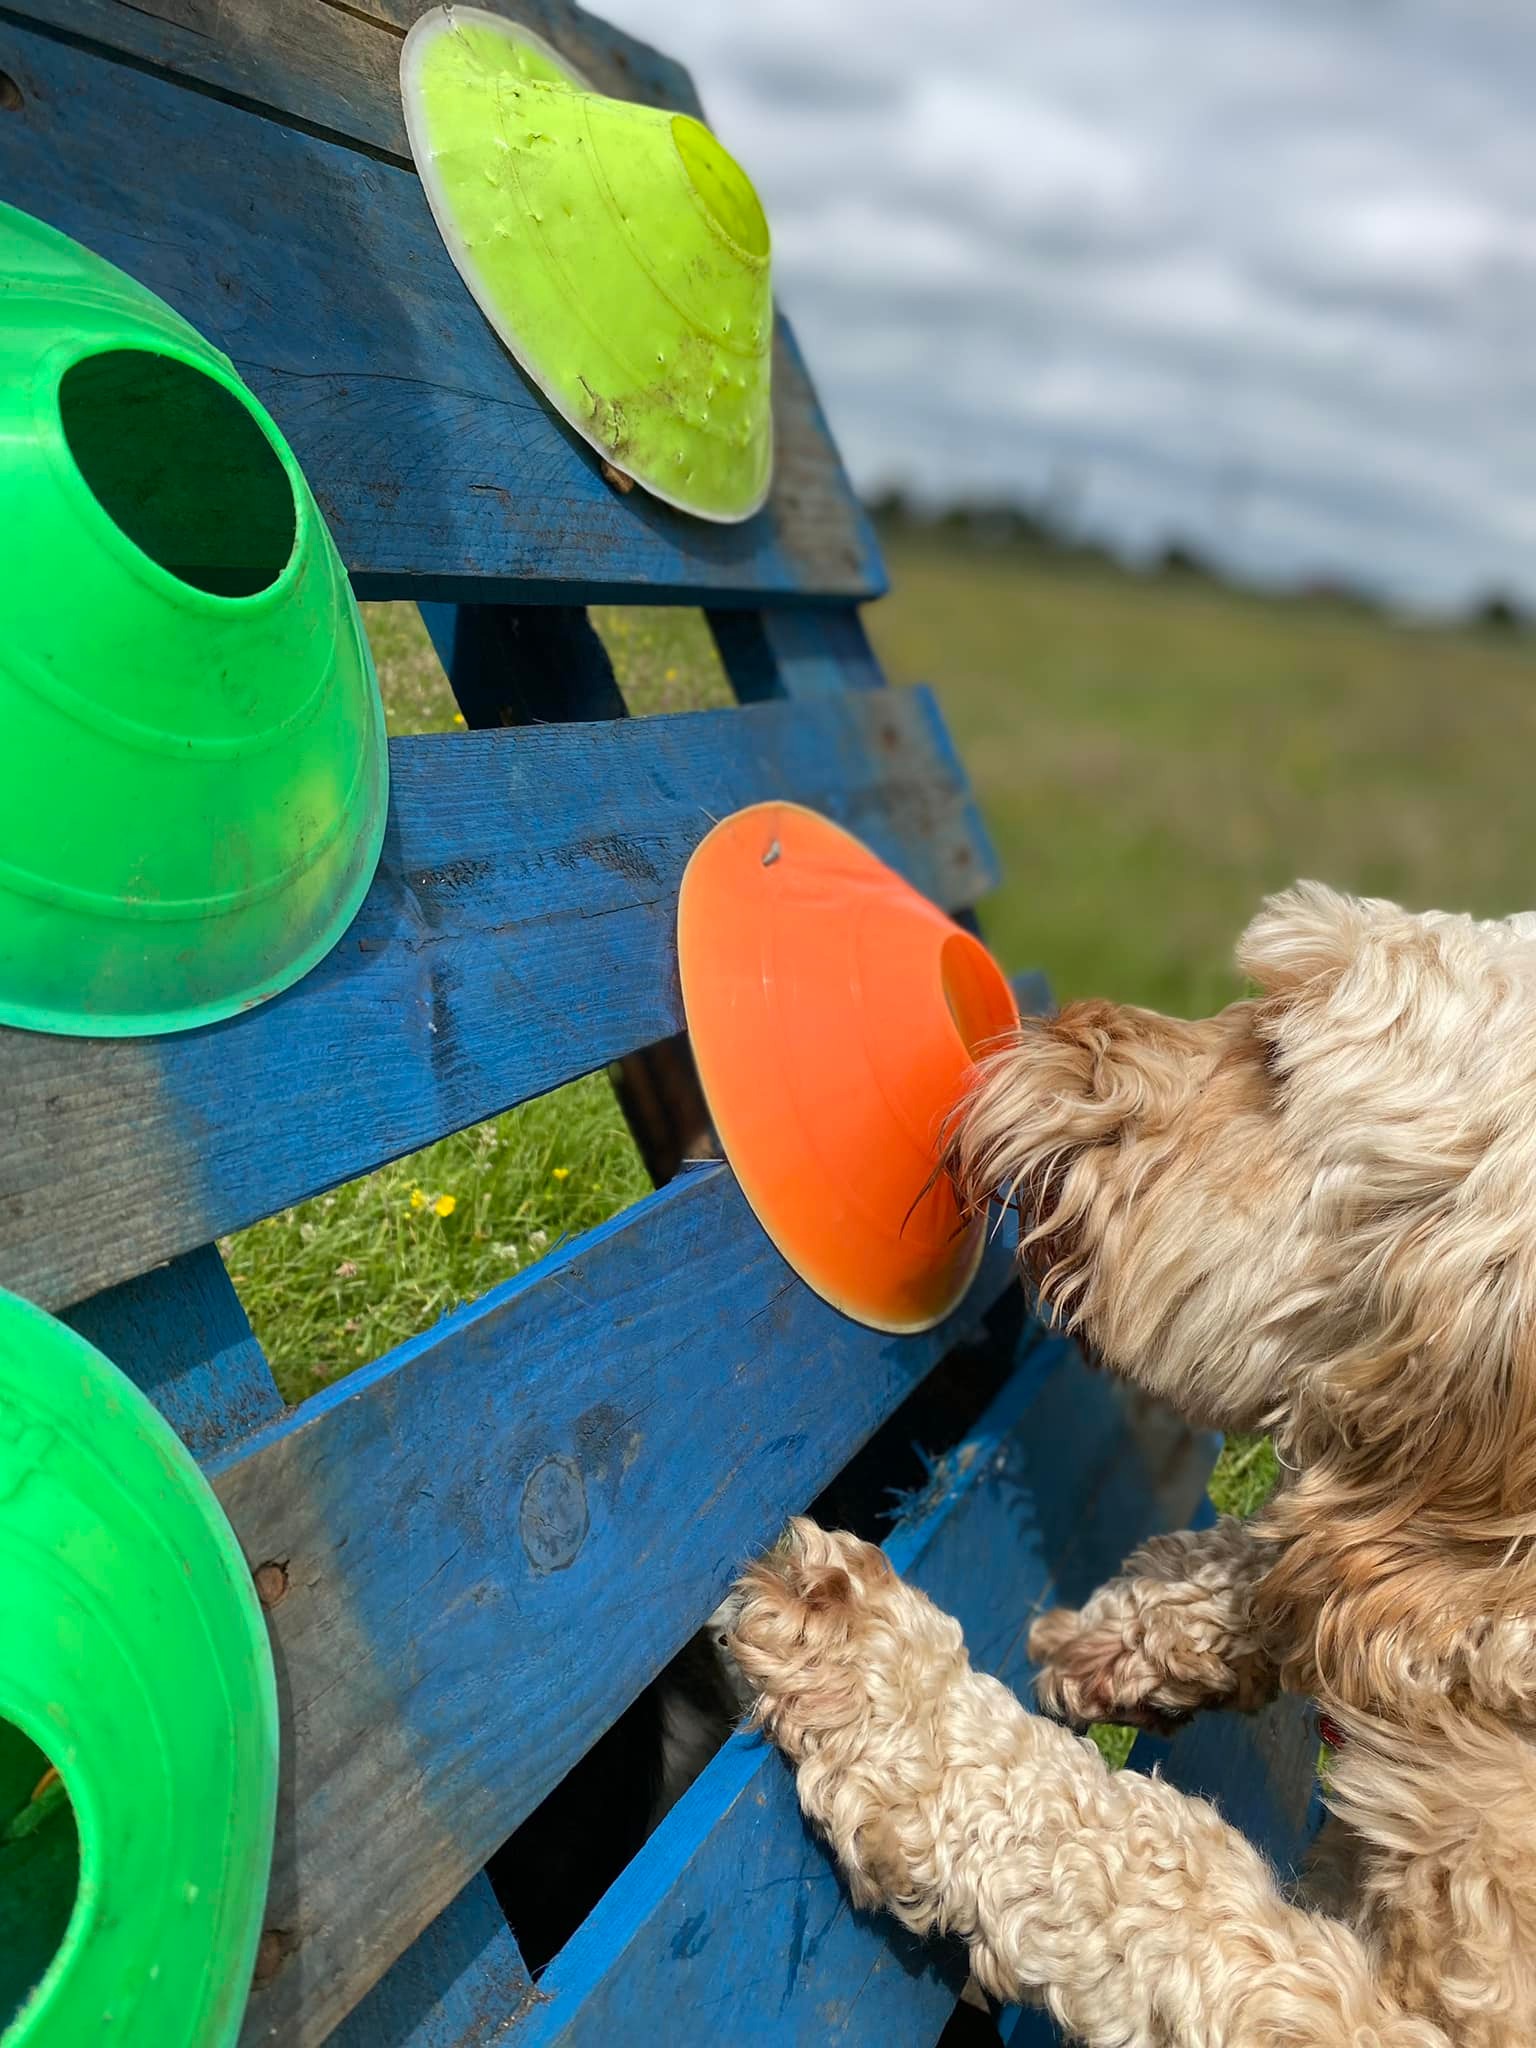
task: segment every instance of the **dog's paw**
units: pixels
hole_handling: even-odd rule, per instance
[[[1027,1652],[1039,1668],[1034,1687],[1041,1712],[1076,1728],[1107,1722],[1165,1733],[1188,1713],[1166,1698],[1165,1675],[1146,1656],[1134,1633],[1112,1621],[1092,1619],[1079,1610],[1055,1609],[1039,1617],[1030,1630]]]
[[[735,1611],[727,1631],[727,1647],[754,1697],[756,1714],[772,1738],[797,1761],[820,1738],[848,1726],[864,1712],[864,1690],[857,1643],[883,1593],[898,1583],[890,1564],[876,1547],[844,1533],[824,1531],[807,1519],[792,1520],[779,1544],[744,1575],[733,1597]]]
[[[1028,1652],[1039,1668],[1035,1684],[1040,1711],[1073,1726],[1110,1722],[1168,1735],[1200,1710],[1228,1707],[1250,1712],[1265,1703],[1274,1691],[1274,1668],[1249,1640],[1233,1637],[1207,1610],[1209,1604],[1194,1587],[1184,1599],[1169,1598],[1166,1588],[1150,1587],[1151,1597],[1138,1597],[1140,1582],[1124,1580],[1101,1589],[1084,1610],[1057,1609],[1040,1616],[1029,1633]]]

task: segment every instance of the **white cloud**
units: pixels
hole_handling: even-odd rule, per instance
[[[952,0],[942,9],[892,0],[605,0],[614,17],[691,65],[715,127],[754,173],[776,230],[776,278],[858,481],[907,483],[933,498],[977,490],[1056,491],[1094,531],[1143,553],[1177,535],[1255,576],[1350,576],[1418,604],[1460,604],[1496,584],[1536,597],[1536,139],[1527,86],[1536,73],[1536,18],[1524,0],[1034,0]]]

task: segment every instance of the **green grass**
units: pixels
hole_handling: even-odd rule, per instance
[[[1208,1011],[1238,992],[1230,963],[1234,939],[1265,893],[1303,875],[1413,903],[1497,914],[1528,906],[1536,859],[1536,808],[1528,802],[1529,760],[1536,737],[1536,669],[1529,637],[1404,627],[1344,606],[1266,599],[1181,580],[1144,581],[1027,553],[970,554],[951,544],[897,537],[887,548],[894,592],[870,613],[872,635],[894,679],[935,684],[1002,855],[1007,886],[985,912],[989,936],[1007,963],[1045,965],[1060,995],[1104,993],[1190,1015]]]
[[[287,1400],[294,1403],[540,1259],[561,1237],[591,1228],[644,1194],[650,1186],[605,1077],[597,1075],[434,1145],[411,1158],[273,1217],[225,1242],[224,1255]]]

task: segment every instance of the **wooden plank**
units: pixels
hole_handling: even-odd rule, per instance
[[[510,2038],[515,2043],[605,2044],[628,2037],[627,2019],[643,2015],[646,2035],[660,2043],[771,2043],[773,2048],[817,2048],[858,2042],[881,2048],[932,2048],[964,1985],[965,1970],[953,1947],[920,1943],[894,1925],[853,1913],[826,1852],[801,1824],[791,1777],[755,1738],[735,1737],[651,1839],[579,1933],[543,1975],[539,1990],[552,2001],[525,2011]],[[681,1865],[675,1877],[657,1868],[662,1857]]]
[[[425,604],[419,610],[462,713],[472,729],[491,729],[552,722],[579,722],[627,717],[627,707],[609,656],[584,607],[556,605]]]
[[[885,681],[856,609],[848,607],[766,611],[709,611],[706,615],[734,692],[741,703],[757,703],[781,698],[818,697],[849,689],[881,688]]]
[[[34,24],[70,41],[124,57],[258,112],[409,166],[410,152],[400,106],[398,70],[404,31],[437,0],[396,0],[396,4],[354,5],[351,0],[242,0],[237,17],[222,0],[17,0],[0,15]],[[494,12],[506,12],[545,37],[597,87],[610,95],[702,115],[691,80],[682,66],[581,8],[558,0],[525,0],[506,8],[492,0],[476,0]]]
[[[0,1282],[50,1307],[69,1302],[682,1029],[674,934],[676,890],[689,854],[716,818],[760,797],[793,796],[840,819],[938,902],[970,901],[992,881],[991,855],[929,698],[918,692],[892,692],[807,705],[394,741],[391,812],[381,867],[367,901],[335,951],[292,991],[225,1024],[157,1041],[73,1040],[0,1029],[0,1087],[8,1138],[0,1157]]]
[[[513,365],[453,270],[413,173],[52,37],[0,25],[0,65],[15,82],[21,102],[0,121],[0,192],[119,264],[165,298],[227,352],[291,440],[362,596],[558,600],[579,584],[584,601],[637,599],[663,588],[669,600],[743,604],[769,597],[875,595],[885,584],[873,533],[851,492],[793,341],[780,322],[775,366],[776,482],[768,507],[751,521],[730,528],[688,518],[637,492],[622,497],[602,481],[597,456],[560,422]],[[231,39],[244,16],[226,6],[220,17]]]
[[[420,611],[469,728],[497,728],[545,722],[627,718],[628,708],[608,654],[585,609],[579,606],[425,605]],[[720,1155],[686,1035],[680,1033],[628,1054],[613,1070],[614,1089],[652,1183],[664,1185],[685,1159]]]
[[[1011,1277],[1009,1247],[997,1244],[968,1306],[944,1329],[898,1340],[849,1324],[795,1281],[765,1239],[723,1167],[692,1169],[629,1212],[334,1388],[209,1469],[249,1559],[286,1561],[290,1591],[272,1615],[285,1684],[285,1772],[271,1914],[285,1963],[253,2000],[250,2036],[305,2048],[332,2027],[693,1630],[743,1558],[832,1477]]]
[[[64,1319],[129,1374],[168,1419],[196,1458],[203,1459],[285,1413],[285,1405],[216,1248],[206,1243],[160,1267],[78,1303]]]
[[[965,1975],[956,1950],[916,1946],[886,1918],[852,1914],[830,1858],[799,1820],[790,1774],[758,1737],[738,1735],[721,1753],[540,1981],[545,2002],[523,2014],[515,2034],[519,2048],[571,2048],[615,2039],[636,2011],[660,2040],[765,2041],[777,2048],[816,2048],[829,2041],[878,2048],[928,2048],[943,2027]],[[1142,1535],[1185,1518],[1205,1463],[1185,1432],[1188,1456],[1147,1460],[1146,1437],[1114,1383],[1085,1371],[1068,1345],[1036,1336],[1034,1346],[980,1424],[942,1465],[928,1494],[903,1519],[884,1548],[897,1566],[963,1622],[976,1664],[1016,1682],[1031,1612],[1056,1597],[1074,1598]]]
[[[478,1875],[413,1944],[329,2038],[329,2048],[485,2048],[501,2039],[538,1997],[487,1877]]]

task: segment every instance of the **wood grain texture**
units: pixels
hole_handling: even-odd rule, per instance
[[[411,1946],[329,2038],[328,2048],[486,2048],[509,2037],[511,2028],[538,1997],[487,1877],[477,1875]]]
[[[425,605],[420,611],[468,727],[490,729],[553,721],[590,721],[628,717],[628,708],[606,649],[583,606]],[[628,1054],[613,1068],[613,1085],[652,1184],[663,1185],[685,1159],[721,1156],[686,1035],[680,1033]]]
[[[153,1401],[199,1461],[287,1412],[263,1353],[215,1246],[207,1243],[129,1281],[77,1303],[64,1319],[127,1374]]]
[[[161,295],[227,352],[291,441],[362,596],[557,601],[579,585],[582,601],[638,599],[662,589],[667,600],[748,603],[766,598],[876,595],[885,582],[872,532],[848,485],[793,340],[780,322],[775,359],[776,482],[767,508],[733,528],[691,519],[636,491],[622,497],[602,481],[597,456],[561,423],[514,366],[453,270],[414,173],[67,41],[30,31],[0,16],[0,66],[15,80],[22,102],[0,122],[0,192],[115,262]],[[219,10],[220,36],[246,34],[243,7]],[[253,61],[279,63],[283,52],[252,42]]]
[[[726,1747],[540,1982],[546,2001],[524,2013],[513,2036],[520,2048],[595,2047],[622,2034],[625,2013],[641,2012],[659,2040],[773,2043],[775,2048],[818,2048],[830,2041],[880,2048],[930,2048],[945,2024],[965,1974],[957,1950],[914,1944],[884,1917],[853,1914],[828,1856],[800,1820],[788,1771],[757,1737],[739,1736]],[[1022,1641],[1037,1604],[1080,1595],[1090,1577],[1152,1527],[1174,1525],[1188,1514],[1205,1463],[1186,1431],[1187,1456],[1168,1463],[1156,1449],[1149,1465],[1138,1420],[1110,1381],[1087,1373],[1069,1347],[1031,1332],[1015,1374],[981,1422],[941,1466],[925,1496],[910,1508],[884,1547],[894,1563],[964,1624],[976,1663],[1017,1684],[1027,1676]]]
[[[939,903],[970,901],[992,880],[991,854],[928,697],[893,691],[812,704],[394,741],[390,816],[380,869],[364,906],[334,951],[291,991],[226,1023],[156,1041],[74,1040],[0,1029],[0,1086],[8,1137],[0,1156],[0,1282],[50,1307],[63,1305],[682,1029],[674,930],[677,888],[689,855],[715,819],[760,797],[793,796],[845,823]]]
[[[217,1250],[210,1244],[80,1304],[65,1319],[147,1392],[200,1461],[285,1413],[286,1409]],[[482,1874],[468,1885],[394,1967],[335,2040],[343,2048],[483,2048],[531,1994],[531,1983],[488,1881]]]
[[[770,1247],[723,1167],[693,1168],[629,1212],[339,1385],[209,1468],[248,1557],[286,1559],[290,1590],[272,1616],[284,1698],[284,1774],[270,1920],[284,1935],[285,1965],[254,1997],[246,2037],[302,2048],[321,2039],[696,1627],[737,1567],[828,1480],[1010,1280],[1009,1248],[996,1245],[969,1304],[938,1332],[888,1339],[848,1322],[809,1294]]]
[[[345,0],[242,0],[235,9],[221,0],[41,0],[13,0],[0,14],[35,24],[61,37],[125,58],[252,110],[410,166],[410,151],[401,110],[398,71],[404,32],[438,0]],[[542,35],[604,93],[642,103],[702,114],[692,82],[683,66],[566,0],[523,0],[511,7],[475,0],[489,11],[506,13]]]

